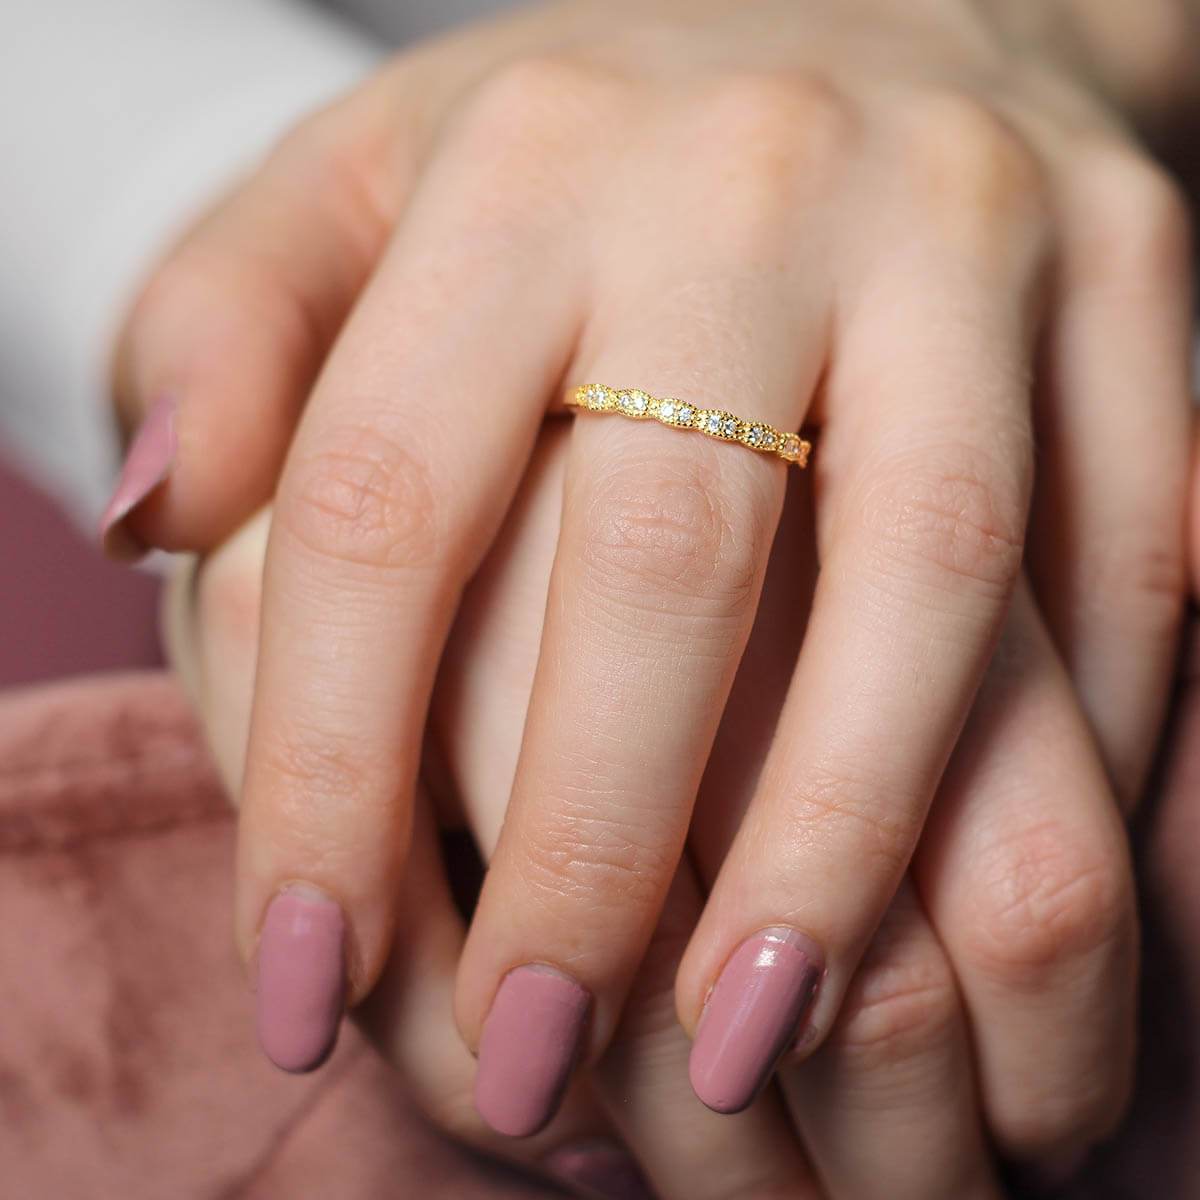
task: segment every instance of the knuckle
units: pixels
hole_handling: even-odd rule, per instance
[[[270,732],[254,738],[247,764],[247,783],[270,798],[270,826],[259,826],[278,849],[289,854],[302,853],[314,869],[345,877],[348,870],[361,877],[363,868],[361,830],[369,824],[391,817],[398,800],[393,791],[380,789],[395,766],[377,752],[367,752],[354,740],[316,731],[312,726],[284,725],[276,721]],[[385,846],[383,873],[396,869],[395,852]]]
[[[992,259],[1012,252],[1015,234],[1025,238],[1030,230],[1040,233],[1049,207],[1046,183],[1040,162],[1026,140],[998,111],[964,93],[931,91],[921,96],[908,112],[903,145],[909,177],[929,229],[937,229],[965,251]]]
[[[704,104],[696,107],[709,143],[718,147],[727,163],[730,154],[743,161],[782,162],[790,167],[802,163],[806,167],[839,161],[856,124],[854,110],[846,95],[828,81],[810,72],[766,71],[726,75],[708,86]]]
[[[307,726],[302,728],[280,722],[254,746],[258,767],[263,774],[295,786],[292,794],[305,797],[305,806],[313,798],[326,798],[343,803],[365,794],[371,774],[371,764],[345,740],[323,734]],[[313,804],[312,813],[316,814],[317,806]]]
[[[1083,252],[1079,255],[1080,269],[1095,278],[1120,278],[1131,288],[1160,286],[1163,281],[1183,277],[1192,254],[1192,227],[1187,198],[1177,181],[1161,166],[1131,146],[1104,147],[1082,156],[1075,187],[1081,199],[1073,219]]]
[[[632,915],[640,923],[646,911],[656,911],[674,870],[678,841],[662,823],[648,818],[645,806],[636,802],[622,807],[611,794],[598,807],[594,796],[574,797],[568,788],[561,788],[554,802],[546,804],[537,821],[523,828],[516,842],[517,861],[527,895],[553,915],[567,919],[573,928],[579,924],[579,912],[589,912],[591,921],[611,924],[615,912]]]
[[[1126,860],[1114,847],[1087,844],[1087,839],[1050,822],[996,847],[989,856],[981,856],[978,887],[966,953],[987,975],[1014,986],[1034,985],[1058,964],[1074,961],[1117,944],[1132,928],[1134,913],[1133,891]]]
[[[902,461],[888,464],[878,472],[863,498],[862,519],[877,553],[885,559],[884,567],[900,570],[937,585],[969,586],[992,598],[1006,598],[1020,570],[1029,497],[1028,463],[1022,463],[1014,470],[1001,469],[991,457],[964,445],[950,445],[923,451],[918,462]]]
[[[849,100],[831,84],[811,74],[778,71],[727,75],[707,86],[703,99],[693,106],[692,118],[697,124],[695,160],[698,182],[719,206],[721,235],[731,252],[758,257],[777,256],[781,230],[794,226],[798,204],[807,196],[827,193],[848,158],[857,120]]]
[[[753,603],[769,537],[769,522],[752,496],[736,487],[717,484],[698,459],[680,457],[653,461],[630,458],[597,475],[582,506],[579,552],[585,585],[603,598],[629,604],[651,604],[663,598],[679,602],[692,614],[701,606],[738,617]]]
[[[952,972],[944,956],[934,947],[917,947],[910,943],[904,953],[884,955],[864,963],[855,979],[831,1036],[830,1042],[857,1059],[859,1067],[894,1066],[922,1056],[951,1039],[960,1020],[960,1004]]]
[[[1187,589],[1186,559],[1182,541],[1177,532],[1182,520],[1165,517],[1137,529],[1135,538],[1125,539],[1112,530],[1108,539],[1088,547],[1081,578],[1072,597],[1078,614],[1098,628],[1121,629],[1144,644],[1162,647],[1174,645],[1183,615]]]
[[[733,616],[744,614],[753,602],[769,536],[768,521],[750,496],[731,487],[716,486],[700,460],[658,458],[654,461],[632,458],[596,475],[582,503],[578,551],[584,584],[599,596],[622,604],[654,605],[665,597],[695,614],[698,606]]]
[[[806,762],[802,779],[788,789],[782,836],[787,846],[818,848],[841,857],[847,856],[847,837],[853,838],[853,855],[865,876],[894,882],[907,866],[922,823],[909,798],[901,794],[892,782],[860,764]],[[789,871],[789,856],[781,857],[781,870]],[[787,876],[778,882],[786,886]]]
[[[319,111],[283,134],[270,153],[262,176],[293,195],[300,188],[305,200],[324,220],[346,234],[346,244],[361,246],[364,266],[385,238],[393,222],[399,199],[395,194],[396,185],[383,165],[391,166],[391,156],[379,152],[377,122],[363,119],[364,107],[344,101]]]
[[[444,540],[441,509],[436,499],[432,470],[411,444],[403,445],[379,431],[365,426],[342,426],[331,431],[319,448],[290,465],[277,503],[276,522],[311,553],[343,564],[416,571],[436,563]]]
[[[575,135],[583,119],[612,87],[612,78],[606,72],[566,53],[548,53],[517,58],[491,72],[476,88],[468,107],[467,124],[478,144],[503,146],[505,156],[540,155],[548,148],[558,149]]]

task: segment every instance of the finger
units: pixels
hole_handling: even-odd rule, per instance
[[[162,621],[168,659],[204,725],[206,742],[233,804],[239,803],[238,787],[243,774],[251,708],[261,600],[262,568],[270,525],[270,509],[264,509],[206,556],[178,555],[164,591]]]
[[[753,1110],[733,1120],[718,1118],[697,1102],[687,1083],[686,1063],[689,1044],[674,1016],[673,987],[679,953],[700,911],[700,895],[686,866],[680,867],[662,915],[639,969],[612,1044],[587,1079],[662,1200],[700,1200],[754,1196],[808,1197],[817,1193],[794,1133],[774,1096],[764,1098]],[[559,429],[545,431],[504,530],[465,594],[439,678],[433,721],[437,738],[446,751],[450,777],[465,788],[462,807],[487,854],[495,844],[515,772],[523,721],[536,669],[544,609],[530,599],[544,594],[551,571],[560,511],[566,447]]]
[[[237,934],[243,954],[249,959],[272,897],[295,881],[320,890],[342,924],[345,952],[340,968],[349,1004],[359,1001],[378,976],[390,938],[398,876],[406,851],[414,782],[431,683],[459,591],[484,552],[508,504],[577,328],[574,266],[565,255],[544,262],[569,208],[548,182],[516,169],[515,133],[490,113],[463,124],[458,143],[431,172],[335,348],[296,435],[277,495],[264,578],[263,614],[239,843]],[[472,198],[482,193],[496,199],[484,210]]]
[[[820,1177],[832,1196],[864,1200],[999,1200],[1001,1192],[991,1164],[977,1101],[968,1033],[952,969],[909,884],[903,885],[865,955],[827,1042],[802,1068],[783,1067],[779,1077]]]
[[[1039,484],[1030,550],[1033,575],[1041,606],[1095,732],[1120,800],[1127,809],[1139,796],[1162,726],[1186,592],[1183,529],[1189,449],[1192,316],[1186,207],[1167,178],[1133,151],[1088,143],[1069,152],[1059,196],[1061,242],[1044,363],[1046,393],[1039,411]]]
[[[996,1186],[975,1087],[971,1049],[953,972],[909,885],[905,883],[868,948],[828,1041],[803,1068],[782,1070],[779,1078],[814,1168],[831,1197],[868,1198],[994,1196]],[[817,580],[810,489],[799,485],[790,491],[766,580],[757,620],[701,789],[688,847],[703,879],[713,880],[753,796],[759,764],[767,753],[801,642],[805,611]]]
[[[936,239],[913,235],[855,297],[852,321],[834,333],[840,348],[827,382],[830,412],[845,412],[824,434],[817,459],[823,565],[799,663],[757,796],[721,872],[680,972],[680,1018],[696,1033],[691,1077],[701,1099],[722,1111],[736,1111],[750,1100],[799,1033],[810,1052],[830,1027],[855,968],[908,863],[933,794],[996,638],[1020,564],[1031,464],[1026,378],[1030,352],[1029,293],[1041,242],[1039,225],[1012,193],[1016,214],[997,222],[995,202],[972,216],[956,212],[954,259]]]
[[[568,421],[553,421],[544,426],[504,526],[464,593],[440,667],[431,707],[430,725],[433,737],[447,765],[450,785],[463,805],[467,823],[484,859],[492,859],[509,802],[537,662],[547,593],[561,521],[563,485],[571,427]]]
[[[784,464],[741,448],[615,415],[577,417],[538,669],[513,794],[460,970],[459,1020],[468,1044],[480,1047],[480,1090],[525,1106],[488,1114],[515,1134],[545,1118],[549,1099],[534,1092],[533,1080],[502,1077],[488,1050],[509,1006],[532,979],[573,1000],[572,1021],[557,1044],[538,1038],[548,1078],[567,1072],[575,1055],[594,1056],[606,1045],[674,874],[703,768],[753,616],[784,487]],[[644,381],[660,396],[684,395],[690,407],[728,410],[735,395],[747,415],[793,429],[820,369],[821,339],[806,337],[797,350],[793,322],[812,328],[819,311],[812,294],[788,277],[786,287],[746,286],[725,265],[697,263],[691,238],[675,263],[665,249],[644,294],[625,289],[573,372],[579,379]],[[719,360],[705,350],[710,328],[729,331]],[[696,315],[697,279],[703,279],[703,312]]]
[[[825,1195],[807,1162],[794,1128],[776,1093],[763,1095],[751,1109],[731,1119],[718,1116],[697,1101],[687,1081],[687,1062],[691,1044],[678,1023],[674,1009],[674,979],[681,954],[702,907],[702,895],[686,862],[676,877],[645,959],[641,963],[613,1041],[592,1072],[598,1098],[663,1200],[741,1200],[746,1197],[812,1200]]]
[[[688,851],[706,890],[712,885],[754,797],[797,664],[818,576],[811,475],[792,472],[755,620],[704,775],[688,837]]]
[[[303,122],[276,147],[259,168],[192,227],[156,268],[124,326],[115,357],[114,378],[118,408],[127,429],[139,431],[101,528],[108,551],[123,558],[135,556],[151,544],[174,550],[211,548],[271,496],[287,446],[317,371],[399,214],[417,147],[397,144],[388,156],[377,153],[389,108],[374,102],[366,89]]]
[[[1091,738],[1028,590],[1020,589],[1001,644],[943,784],[915,866],[925,905],[956,970],[971,1022],[980,1076],[980,1092],[993,1138],[1007,1156],[1046,1163],[1069,1162],[1112,1129],[1128,1100],[1132,1075],[1137,982],[1137,935],[1134,891],[1124,829]]]
[[[616,1196],[650,1200],[637,1164],[584,1084],[571,1089],[554,1120],[537,1137],[519,1141],[498,1136],[477,1114],[473,1101],[475,1062],[458,1035],[451,1013],[455,974],[465,932],[450,893],[429,805],[421,796],[416,808],[411,854],[402,884],[398,928],[385,973],[355,1017],[389,1062],[397,1067],[416,1101],[437,1127],[463,1143],[510,1162],[535,1168],[587,1196]]]

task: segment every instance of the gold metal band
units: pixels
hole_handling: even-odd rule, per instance
[[[599,384],[586,384],[569,390],[565,401],[567,405],[598,413],[609,412],[640,420],[651,419],[674,429],[694,430],[723,441],[736,442],[753,450],[774,455],[802,468],[806,466],[812,446],[810,442],[793,433],[778,430],[762,422],[746,420],[726,411],[707,409],[674,398],[658,398],[637,389],[618,390]]]

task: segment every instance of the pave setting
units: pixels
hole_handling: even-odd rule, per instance
[[[614,389],[602,384],[586,384],[569,390],[565,401],[567,405],[593,412],[614,412],[635,420],[653,420],[672,428],[693,430],[719,440],[734,442],[761,453],[771,454],[802,468],[807,466],[812,444],[795,433],[778,430],[760,421],[748,421],[724,410],[703,409],[675,398],[659,398],[639,389]]]

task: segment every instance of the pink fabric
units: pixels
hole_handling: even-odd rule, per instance
[[[327,1068],[311,1076],[289,1078],[268,1065],[255,1044],[250,997],[232,953],[230,900],[231,816],[176,685],[158,673],[142,673],[14,691],[0,697],[0,1162],[0,1196],[62,1200],[231,1200],[385,1200],[420,1196],[473,1200],[549,1196],[550,1190],[469,1156],[429,1128],[405,1101],[401,1085],[350,1027]]]
[[[230,947],[231,818],[182,697],[165,675],[144,673],[17,690],[0,698],[0,1196],[62,1200],[386,1200],[415,1197],[472,1200],[548,1196],[551,1190],[470,1156],[430,1129],[407,1103],[400,1084],[349,1026],[328,1066],[312,1076],[288,1077],[269,1067],[254,1044],[250,999]],[[1147,898],[1147,990],[1138,1096],[1123,1132],[1094,1157],[1086,1178],[1070,1195],[1081,1200],[1187,1200],[1200,1194],[1200,884],[1194,861],[1200,840],[1200,687],[1187,683],[1176,707],[1175,747],[1160,794],[1147,809],[1141,855]]]

